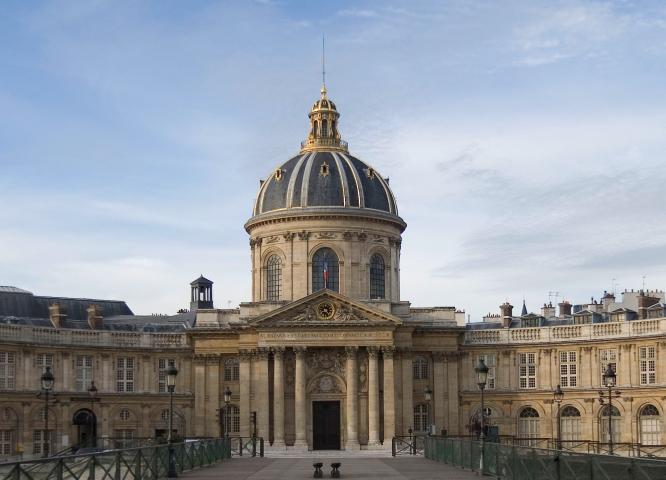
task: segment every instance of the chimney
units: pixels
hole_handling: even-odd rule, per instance
[[[611,304],[615,303],[615,295],[604,290],[604,294],[602,298],[602,304],[604,308],[604,310],[608,310],[608,309]]]
[[[558,304],[559,308],[559,314],[560,318],[563,318],[567,316],[571,316],[572,312],[572,306],[569,301],[565,300],[564,300]]]
[[[556,316],[556,310],[554,306],[553,308],[552,302],[547,303],[549,304],[544,304],[542,308],[541,309],[541,313],[543,317],[547,318],[551,318]]]
[[[500,306],[501,313],[502,319],[502,326],[505,328],[509,328],[512,318],[512,311],[513,307],[510,303],[506,302]]]
[[[103,329],[103,317],[101,309],[95,304],[91,304],[87,309],[87,318],[89,327],[94,330],[99,330]]]
[[[637,298],[638,302],[638,319],[647,319],[648,315],[647,308],[659,302],[659,298],[648,296],[641,290]]]
[[[67,316],[64,311],[64,308],[57,303],[53,303],[48,307],[49,311],[49,318],[54,328],[60,328],[64,327],[64,322]]]

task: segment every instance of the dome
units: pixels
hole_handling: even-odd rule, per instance
[[[358,158],[339,150],[316,149],[303,151],[298,155],[288,160],[278,168],[262,183],[257,197],[253,214],[258,215],[278,210],[301,208],[344,207],[356,209],[371,209],[398,215],[396,202],[387,181],[371,167]]]

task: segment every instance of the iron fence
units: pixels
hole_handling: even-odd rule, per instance
[[[255,457],[257,456],[264,457],[264,441],[263,437],[229,437],[231,454],[235,456],[243,456],[245,455]]]
[[[666,478],[666,461],[644,458],[571,452],[486,442],[483,447],[480,441],[467,439],[433,436],[427,436],[425,440],[424,456],[427,458],[507,480],[523,480],[539,478],[541,480],[591,480],[602,479],[625,480],[644,480],[660,478]]]
[[[392,456],[413,455],[422,455],[423,453],[425,435],[411,435],[407,436],[397,436],[392,438]]]
[[[18,462],[0,463],[0,480],[154,480],[166,477],[169,464],[169,444],[160,446],[146,447],[118,450],[102,450],[97,452],[74,455],[68,455]],[[205,439],[172,444],[177,473],[192,469],[211,465],[231,456],[230,448],[224,439]]]

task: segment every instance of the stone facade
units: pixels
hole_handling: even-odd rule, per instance
[[[400,297],[401,235],[405,228],[387,180],[367,164],[349,155],[337,129],[338,112],[324,90],[310,113],[310,132],[299,155],[289,160],[262,182],[253,213],[245,226],[249,236],[252,277],[252,300],[234,309],[213,309],[212,282],[202,277],[192,282],[191,311],[167,317],[135,316],[123,302],[39,297],[12,287],[0,287],[0,456],[41,454],[44,400],[36,398],[40,376],[47,365],[53,369],[58,403],[49,405],[54,451],[86,443],[91,436],[117,444],[164,435],[169,413],[163,373],[170,360],[180,369],[175,397],[177,435],[191,437],[229,435],[247,437],[256,432],[273,449],[390,449],[392,437],[424,432],[475,435],[481,413],[474,367],[481,356],[492,369],[486,393],[486,421],[498,435],[536,444],[554,438],[557,407],[552,394],[558,383],[565,392],[562,408],[565,439],[576,443],[606,441],[599,394],[602,369],[610,362],[617,368],[615,436],[618,443],[656,445],[666,443],[662,419],[666,402],[666,315],[663,292],[628,292],[623,303],[607,293],[602,301],[580,306],[561,303],[559,318],[550,304],[540,313],[514,317],[509,303],[479,324],[465,324],[465,312],[451,307],[414,308]],[[98,390],[93,399],[87,393],[93,380]],[[225,404],[225,391],[231,391],[230,404]]]

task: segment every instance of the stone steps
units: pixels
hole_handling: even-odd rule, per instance
[[[372,450],[323,450],[309,451],[300,449],[296,450],[292,449],[266,449],[264,453],[265,457],[270,458],[310,458],[314,460],[325,458],[382,458],[391,457],[391,450],[378,449]]]

